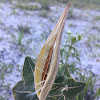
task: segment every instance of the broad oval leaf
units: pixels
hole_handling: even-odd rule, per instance
[[[23,71],[23,81],[25,82],[25,86],[28,86],[34,84],[34,74],[35,64],[35,60],[33,58],[27,57],[26,57],[24,62]]]
[[[34,91],[33,85],[30,87],[31,86],[27,87],[25,86],[24,81],[20,81],[13,87],[12,92],[13,90],[13,95],[15,100],[38,100],[37,95],[35,94],[33,94],[35,90]]]
[[[67,64],[63,64],[61,65],[60,65],[57,73],[57,77],[60,76],[65,76],[70,78],[70,75]]]
[[[81,82],[79,82],[71,78],[69,78],[65,76],[60,76],[56,78],[55,83],[52,88],[48,96],[47,100],[48,100],[49,97],[49,100],[51,96],[51,100],[52,100],[53,96],[55,97],[53,98],[57,98],[53,100],[57,100],[59,97],[59,95],[64,96],[64,97],[66,99],[61,99],[64,100],[68,99],[66,100],[71,100],[77,95],[82,92],[86,84],[87,83]],[[66,88],[64,87],[68,86],[68,87],[67,91]],[[58,94],[58,98],[57,96]]]
[[[73,45],[76,41],[76,37],[72,37],[71,40],[71,44]]]

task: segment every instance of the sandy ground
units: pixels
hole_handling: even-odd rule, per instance
[[[11,89],[20,79],[21,81],[21,70],[24,62],[25,56],[30,56],[34,58],[36,58],[42,46],[45,41],[42,39],[46,39],[50,33],[51,29],[52,31],[55,25],[56,25],[57,21],[65,7],[64,5],[51,7],[49,12],[47,12],[47,17],[42,17],[41,15],[41,11],[37,10],[38,11],[26,10],[21,10],[20,8],[14,7],[16,6],[16,2],[11,3],[13,4],[8,3],[4,3],[0,2],[0,67],[1,73],[5,70],[4,80],[0,78],[0,95],[4,96],[6,99],[4,100],[13,100]],[[96,46],[96,44],[100,44],[100,20],[96,20],[96,16],[100,16],[100,12],[95,10],[85,10],[74,8],[73,7],[73,12],[72,17],[68,16],[65,27],[62,41],[66,40],[65,35],[66,37],[66,31],[67,33],[69,29],[73,34],[74,32],[74,36],[81,35],[83,36],[83,39],[78,43],[76,47],[79,51],[80,52],[81,66],[82,68],[86,68],[91,71],[96,75],[100,76],[100,47]],[[21,45],[18,45],[19,36],[20,32],[21,34],[19,26],[23,25],[21,26],[27,26],[29,29],[25,32],[23,37],[22,40]],[[96,84],[100,86],[100,81]],[[3,68],[6,64],[5,69],[1,69]]]

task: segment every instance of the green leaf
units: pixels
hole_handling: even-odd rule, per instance
[[[26,57],[24,62],[23,71],[23,79],[25,83],[25,86],[28,86],[33,84],[34,82],[34,74],[35,64],[35,60],[29,57]]]
[[[61,49],[60,52],[61,57],[62,57],[64,52],[65,52],[64,49]]]
[[[67,64],[64,64],[60,66],[58,70],[57,76],[55,80],[55,83],[54,83],[52,88],[50,92],[49,93],[48,98],[47,96],[47,100],[59,100],[57,99],[62,100],[68,99],[66,100],[72,100],[76,95],[77,97],[77,94],[82,92],[86,84],[87,83],[81,82],[79,82],[75,80],[72,78],[71,79],[70,73],[69,73]],[[65,91],[60,91],[66,87],[67,85],[68,87],[68,91],[64,90]]]
[[[76,37],[72,37],[74,38],[71,38],[71,44],[74,44],[76,41]]]
[[[77,94],[81,93],[83,90],[86,84],[87,83],[81,82],[79,82],[71,78],[69,78],[65,76],[60,76],[56,78],[55,83],[52,88],[48,96],[47,100],[50,100],[51,97],[51,99],[52,100],[58,100],[58,98],[61,98],[59,97],[64,96],[64,98],[68,99],[66,100],[72,100],[76,95],[77,97]],[[64,87],[68,86],[68,90]],[[53,98],[54,96],[54,99],[52,99]],[[65,99],[60,99],[63,100]],[[64,89],[66,90],[63,90]]]
[[[69,73],[67,64],[62,64],[61,66],[60,64],[58,71],[57,76],[65,76],[70,78],[70,73]]]
[[[70,100],[71,99],[73,98],[78,94],[82,92],[86,84],[87,83],[81,82],[79,82],[75,80],[70,78],[71,79],[66,79],[67,82],[66,83],[68,86],[68,91],[65,91],[63,92],[66,98]]]
[[[38,100],[37,96],[34,92],[34,90],[33,86],[27,87],[24,85],[24,81],[20,81],[13,87],[12,92],[13,90],[13,95],[15,100]],[[30,90],[30,91],[29,92],[29,90]]]
[[[96,91],[95,96],[94,98],[98,98],[99,100],[100,96],[100,88]]]
[[[46,99],[49,100],[65,100],[63,95],[57,95],[53,96],[50,96]]]
[[[82,38],[79,34],[78,36],[78,40],[79,42]]]
[[[18,82],[13,88],[14,89],[12,89],[15,100],[38,100],[35,90],[34,85],[34,74],[35,60],[31,59],[33,58],[27,57],[26,56],[23,68],[23,80]]]
[[[88,87],[90,82],[89,78],[88,80],[85,87],[84,92],[83,96],[84,95],[85,95],[88,89]]]

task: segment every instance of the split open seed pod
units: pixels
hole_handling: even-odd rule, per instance
[[[39,99],[40,100],[45,100],[49,92],[52,87],[53,84],[58,70],[60,58],[60,45],[62,34],[64,27],[68,11],[70,4],[69,2],[68,4],[61,16],[56,26],[47,39],[45,43],[40,52],[36,62],[34,77],[35,85],[35,90],[37,91],[37,95]]]

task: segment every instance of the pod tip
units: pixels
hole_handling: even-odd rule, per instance
[[[68,8],[70,5],[70,1],[68,4]]]

